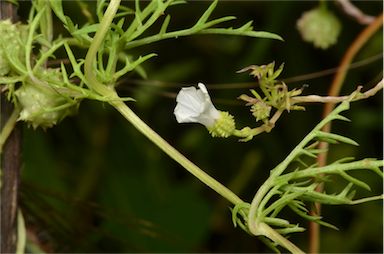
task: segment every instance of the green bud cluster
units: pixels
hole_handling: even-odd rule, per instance
[[[315,47],[323,49],[327,49],[328,48],[337,42],[337,39],[341,29],[341,25],[339,21],[335,15],[324,7],[319,7],[304,13],[297,23],[297,27],[300,33],[305,41],[313,43]]]
[[[44,129],[51,127],[67,116],[75,112],[77,108],[78,104],[61,93],[52,86],[43,82],[37,84],[30,81],[24,83],[20,88],[15,91],[15,95],[18,103],[21,108],[19,119],[28,123],[34,128],[41,127]],[[46,76],[55,79],[59,79],[59,75],[61,75],[58,69],[45,69],[44,71]]]
[[[10,53],[11,52],[15,52],[16,56],[12,55],[12,57],[15,57],[21,60],[24,56],[24,49],[23,51],[24,46],[22,44],[26,37],[27,36],[26,31],[26,26],[19,24],[14,24],[9,20],[0,20],[0,77],[7,75],[10,71],[12,69],[6,56],[6,52]]]
[[[212,136],[213,137],[221,137],[226,138],[232,135],[235,130],[235,124],[234,117],[227,112],[219,111],[220,113],[220,118],[216,120],[215,124],[211,127],[208,128],[209,132]]]

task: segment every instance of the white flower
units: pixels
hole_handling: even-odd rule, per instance
[[[174,113],[176,117],[178,123],[183,123],[196,122],[204,125],[208,128],[213,127],[216,121],[221,117],[220,113],[214,106],[211,101],[210,97],[206,88],[204,84],[198,83],[199,90],[194,87],[190,87],[182,88],[178,94],[176,98],[177,104],[175,108]]]

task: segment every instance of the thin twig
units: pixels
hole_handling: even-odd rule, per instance
[[[291,98],[291,100],[292,104],[303,103],[317,103],[315,102],[324,103],[338,103],[346,100],[350,98],[350,95],[346,96],[323,96],[313,95],[310,95],[306,96],[298,96]],[[376,93],[382,89],[383,89],[383,80],[381,80],[377,85],[369,90],[363,93],[357,93],[355,97],[350,99],[352,100],[350,101],[356,101],[368,98],[375,95]],[[357,92],[361,91],[362,86],[359,86],[356,91]]]
[[[338,96],[340,91],[347,72],[353,59],[357,53],[362,47],[383,24],[383,14],[380,14],[371,24],[362,31],[352,43],[349,47],[342,59],[337,72],[334,78],[329,91],[329,96]],[[310,221],[309,226],[309,253],[318,253],[319,251],[320,228],[319,224]],[[325,153],[320,153],[317,159],[318,165],[322,166],[326,165],[327,159],[327,152],[323,152]],[[328,103],[324,105],[323,118],[325,118],[333,109],[335,104],[333,103]],[[319,203],[315,203],[313,208],[310,212],[311,215],[316,215],[320,216],[321,211],[321,207]],[[318,149],[328,151],[328,144],[325,142],[320,142]],[[326,124],[322,130],[324,132],[331,132],[331,124]],[[316,191],[321,192],[323,191],[323,185],[319,185],[316,189]]]
[[[0,253],[15,253],[17,241],[17,222],[18,200],[18,196],[20,176],[20,169],[21,165],[20,161],[21,147],[21,130],[19,125],[7,134],[8,138],[6,142],[4,140],[4,146],[2,150],[0,167],[1,169],[1,177],[0,214],[1,225],[0,230],[1,234],[0,241]],[[17,21],[17,7],[9,1],[0,0],[0,19],[11,19],[13,23]],[[13,104],[8,101],[5,94],[1,92],[1,128],[7,122],[13,110]]]
[[[367,25],[373,22],[375,18],[374,16],[371,16],[364,13],[359,9],[352,3],[348,0],[337,0],[341,8],[345,13],[353,18],[359,23],[365,25]]]

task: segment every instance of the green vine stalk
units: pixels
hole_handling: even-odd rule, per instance
[[[15,24],[5,21],[0,24],[0,31],[7,35],[0,40],[0,82],[3,91],[8,93],[8,97],[15,105],[16,109],[2,131],[0,137],[0,148],[4,144],[16,121],[24,121],[33,127],[51,128],[69,115],[75,114],[82,100],[91,99],[110,104],[115,109],[140,132],[170,157],[207,186],[232,203],[232,219],[235,226],[239,226],[248,233],[260,237],[273,249],[278,251],[277,246],[281,246],[293,253],[305,253],[287,239],[288,234],[305,231],[306,229],[285,219],[281,211],[287,208],[305,219],[332,228],[336,228],[318,216],[308,214],[307,203],[338,204],[351,205],[381,199],[382,195],[353,200],[355,186],[370,190],[369,184],[348,174],[354,170],[369,170],[382,177],[381,167],[384,161],[373,159],[356,160],[348,158],[344,158],[324,166],[307,163],[308,159],[314,159],[326,151],[316,148],[318,142],[356,144],[352,139],[336,134],[320,131],[324,126],[335,120],[348,121],[340,113],[349,109],[349,103],[372,96],[384,87],[382,81],[374,88],[363,93],[360,87],[350,95],[342,97],[323,97],[315,95],[302,96],[303,89],[289,90],[285,83],[277,79],[283,69],[283,64],[276,71],[274,63],[260,66],[252,65],[240,71],[250,71],[259,83],[259,88],[250,90],[251,96],[243,94],[239,97],[250,106],[250,113],[259,125],[254,127],[235,128],[235,118],[227,112],[218,111],[212,104],[206,87],[200,83],[198,88],[182,88],[177,99],[181,106],[185,97],[190,98],[197,94],[216,119],[210,119],[213,124],[206,127],[213,137],[224,137],[237,136],[244,142],[252,140],[255,136],[272,130],[283,113],[287,111],[304,109],[303,103],[316,102],[336,102],[341,104],[317,125],[292,151],[283,161],[270,171],[270,176],[258,189],[250,203],[244,201],[229,189],[205,172],[179,152],[136,115],[125,102],[135,100],[131,98],[120,98],[115,89],[119,78],[132,71],[138,71],[145,77],[145,73],[140,64],[156,55],[152,53],[134,59],[129,53],[129,49],[166,39],[197,34],[219,34],[283,40],[280,36],[268,32],[254,31],[251,21],[238,28],[216,28],[217,25],[235,19],[231,16],[209,20],[218,2],[214,0],[192,27],[175,31],[167,31],[171,18],[168,14],[164,19],[158,33],[144,36],[154,24],[160,20],[168,7],[182,2],[174,0],[151,0],[142,10],[140,1],[136,0],[134,10],[120,5],[121,0],[98,0],[96,14],[98,22],[94,22],[92,15],[86,15],[90,22],[80,28],[64,13],[61,1],[51,0],[37,0],[33,2],[27,25]],[[348,181],[339,193],[332,194],[315,190],[326,178],[315,178],[319,174],[335,175]],[[61,63],[60,68],[48,68],[46,64],[49,58],[53,58],[59,49],[63,49],[67,54],[70,64],[70,68]],[[53,38],[52,14],[57,16],[71,36]],[[73,47],[87,48],[85,59],[74,53]],[[195,118],[181,118],[193,123]],[[126,25],[126,16],[131,18],[130,24]]]

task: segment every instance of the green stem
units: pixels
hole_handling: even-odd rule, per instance
[[[376,168],[383,166],[383,161],[379,160],[378,161],[370,159],[365,159],[349,163],[339,164],[333,164],[321,167],[311,168],[301,170],[296,172],[288,173],[279,177],[281,181],[285,182],[294,179],[298,179],[303,178],[312,177],[317,174],[337,174],[341,172],[346,171],[360,169],[364,168],[365,169],[370,169],[374,170]],[[375,172],[379,173],[381,171],[375,170]]]
[[[22,213],[20,209],[18,210],[17,219],[17,239],[16,254],[24,254],[25,252],[26,243],[27,239],[26,234],[27,236],[26,230],[25,221]]]
[[[219,182],[210,176],[189,160],[172,146],[168,143],[159,135],[154,131],[146,124],[122,101],[118,100],[119,101],[110,101],[110,104],[114,107],[130,122],[134,125],[134,127],[143,134],[168,155],[182,166],[201,181],[222,196],[235,205],[241,203],[245,203],[238,196]]]
[[[273,229],[268,225],[265,223],[261,223],[257,226],[259,234],[267,237],[273,241],[273,242],[278,244],[282,246],[288,250],[292,253],[297,254],[304,254],[304,252],[299,248],[280,234]]]
[[[91,44],[86,56],[84,65],[84,69],[86,81],[88,87],[101,95],[108,97],[112,99],[118,99],[118,96],[113,88],[114,87],[109,87],[99,82],[96,77],[93,71],[93,67],[96,57],[99,48],[105,36],[109,29],[111,24],[120,4],[120,0],[111,0],[103,18],[99,25],[99,28],[94,37]]]
[[[110,99],[109,103],[115,108],[142,133],[167,154],[200,180],[235,205],[243,202],[240,198],[227,188],[206,173],[194,164],[169,144],[155,132],[136,115],[118,96],[113,87],[108,87],[98,81],[92,69],[96,56],[98,50],[109,28],[114,16],[116,13],[119,6],[120,0],[111,0],[111,1],[100,24],[99,28],[91,44],[86,56],[84,69],[85,71],[86,83],[90,89],[92,89],[101,95]]]
[[[258,190],[255,195],[251,203],[250,208],[248,215],[248,225],[249,229],[254,235],[258,235],[259,230],[258,225],[260,225],[259,218],[257,211],[260,203],[264,197],[273,186],[275,177],[271,176],[262,184],[262,185]]]
[[[19,109],[14,109],[14,110],[11,115],[7,122],[5,124],[0,134],[0,154],[2,153],[2,149],[6,141],[14,128],[18,118],[20,111]]]

